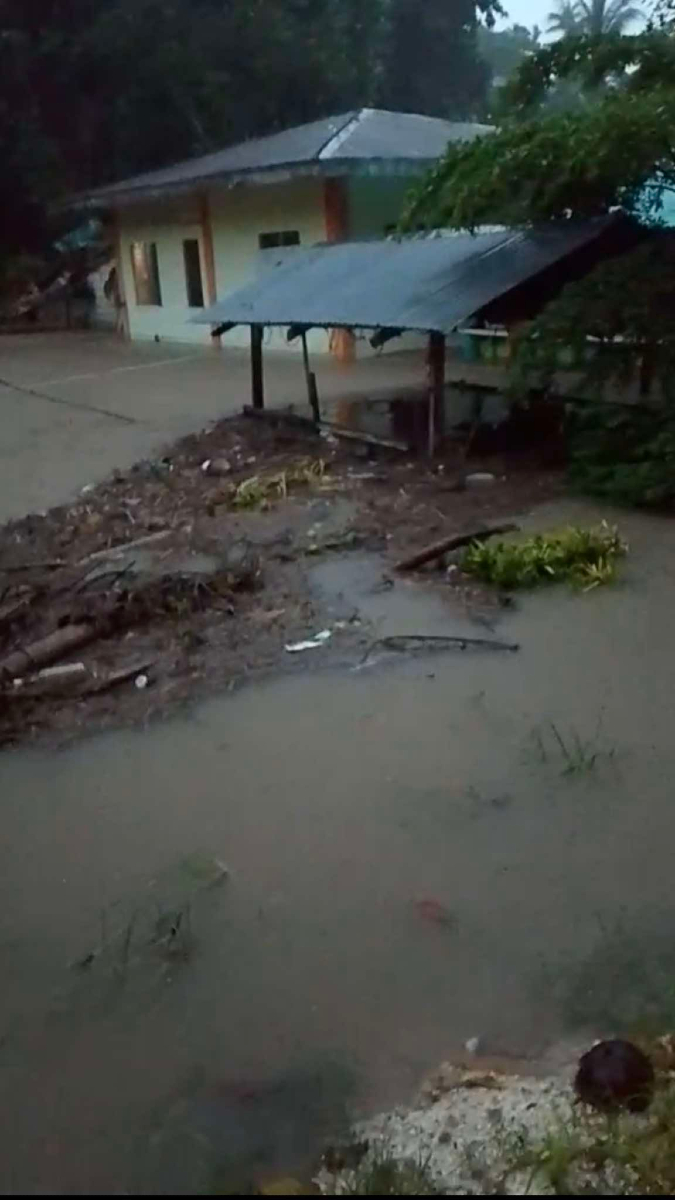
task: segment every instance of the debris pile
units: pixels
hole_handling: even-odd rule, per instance
[[[551,493],[559,484],[531,470],[493,492],[460,493],[426,463],[405,460],[382,446],[368,449],[381,460],[365,471],[350,447],[307,432],[239,418],[223,420],[208,430],[181,439],[162,456],[83,488],[75,501],[0,527],[0,745],[49,729],[63,738],[82,726],[148,718],[191,696],[234,687],[255,671],[312,663],[340,654],[351,639],[368,646],[355,624],[339,631],[307,578],[308,558],[362,548],[390,554],[394,561],[416,549],[443,535],[443,543],[465,544],[467,537],[505,531],[491,521]],[[422,557],[435,557],[436,543]],[[295,650],[312,648],[309,658]],[[449,596],[448,580],[439,584]]]

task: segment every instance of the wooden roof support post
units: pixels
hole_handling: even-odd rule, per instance
[[[430,332],[429,336],[427,356],[428,412],[428,451],[429,457],[433,457],[444,434],[445,414],[444,392],[445,382],[445,336],[437,332]]]
[[[216,275],[213,235],[209,202],[207,192],[202,192],[199,198],[199,212],[202,247],[204,261],[206,292],[208,306],[215,304],[217,300]],[[220,334],[216,332],[217,327],[212,326],[211,333],[213,347],[217,349],[221,348]]]
[[[113,214],[113,223],[116,273],[116,293],[114,297],[115,313],[115,331],[126,340],[130,340],[130,328],[128,307],[126,295],[124,272],[122,231],[119,211],[115,210]]]
[[[309,403],[315,424],[318,428],[321,419],[316,378],[315,373],[311,371],[309,357],[307,338],[307,332],[303,329],[301,336],[302,344],[303,362]]]
[[[330,177],[323,180],[326,241],[331,242],[347,241],[350,234],[350,219],[348,185],[348,180],[340,177]],[[330,353],[340,362],[346,364],[352,363],[356,357],[354,332],[350,329],[342,328],[335,328],[330,331],[329,340]]]
[[[256,410],[264,410],[263,344],[263,326],[253,323],[250,328],[251,334],[251,372],[252,394],[252,407]]]

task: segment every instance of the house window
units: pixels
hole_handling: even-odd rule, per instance
[[[263,250],[272,248],[290,246],[296,245],[300,244],[300,236],[298,231],[294,230],[284,230],[261,233],[259,236],[259,248]]]
[[[183,251],[188,305],[195,308],[204,307],[204,300],[199,243],[198,239],[184,239],[183,244]]]
[[[162,304],[158,265],[157,247],[155,242],[131,242],[131,260],[137,305],[144,305],[161,306]]]

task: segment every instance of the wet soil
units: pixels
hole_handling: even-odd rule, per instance
[[[493,470],[499,480],[490,487],[462,490],[459,460],[453,449],[431,469],[423,461],[383,449],[339,444],[309,433],[235,418],[175,443],[165,454],[84,491],[79,502],[6,524],[0,531],[0,678],[6,657],[69,625],[89,625],[93,636],[66,659],[85,663],[82,680],[14,685],[8,677],[0,693],[0,739],[8,744],[49,734],[61,741],[83,731],[165,716],[186,700],[238,688],[243,682],[279,670],[306,670],[307,660],[284,649],[329,627],[332,637],[311,657],[314,666],[337,662],[365,647],[371,637],[367,604],[354,622],[348,613],[331,625],[322,589],[311,586],[311,565],[359,550],[382,553],[379,582],[386,586],[397,558],[440,537],[526,510],[561,491],[560,475],[526,459],[494,457],[471,464]],[[455,605],[493,603],[474,589],[454,587]],[[270,483],[266,496],[254,492],[251,507],[242,507],[237,488]],[[428,574],[451,603],[454,595],[435,566]],[[122,683],[110,688],[107,681],[117,672],[128,672]],[[146,675],[150,686],[141,690],[134,686],[135,674]]]

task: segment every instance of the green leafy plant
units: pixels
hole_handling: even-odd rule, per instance
[[[505,589],[526,588],[548,583],[565,580],[584,590],[590,590],[615,578],[616,562],[628,549],[616,530],[603,522],[598,526],[587,529],[572,527],[550,534],[538,534],[520,541],[474,542],[465,551],[460,561],[462,570],[486,582]]]
[[[671,231],[660,228],[664,204],[675,191],[675,156],[672,130],[675,123],[675,39],[670,28],[650,28],[637,36],[567,36],[527,56],[501,96],[506,118],[495,131],[471,143],[452,143],[435,168],[422,178],[409,197],[400,228],[411,232],[421,224],[470,230],[495,222],[517,225],[610,216],[620,210],[634,220],[615,226],[608,243],[616,257],[595,267],[589,260],[586,277],[553,294],[539,315],[535,305],[524,316],[536,318],[518,342],[512,361],[513,389],[526,393],[558,385],[562,365],[582,370],[584,388],[574,395],[602,394],[604,387],[638,382],[641,397],[658,397],[672,407],[675,397],[675,241]],[[663,447],[649,447],[646,466],[619,481],[627,494],[659,493],[666,476],[657,463]],[[552,103],[561,86],[577,89],[577,102],[561,109]]]
[[[569,478],[574,487],[581,491],[620,503],[641,507],[666,508],[675,503],[675,414],[663,408],[593,404],[571,413],[568,420]]]

